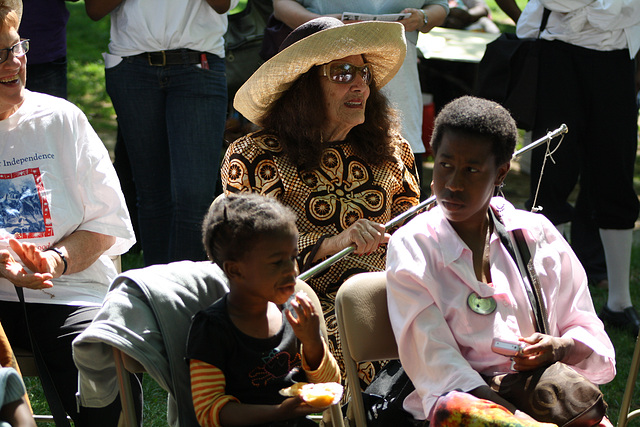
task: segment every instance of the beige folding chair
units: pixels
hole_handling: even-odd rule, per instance
[[[123,413],[120,422],[119,427],[137,427],[138,425],[135,413],[134,402],[130,383],[128,380],[128,372],[135,373],[140,373],[145,372],[144,367],[137,361],[125,353],[121,352],[119,349],[113,348]],[[325,412],[329,412],[323,417],[324,421],[316,419],[321,424],[330,425],[334,427],[344,427],[344,423],[340,406],[339,404],[334,404]],[[322,310],[319,299],[311,287],[303,281],[298,280],[296,286],[296,291],[304,291],[310,298],[317,312],[322,314]],[[322,333],[326,340],[327,334],[324,319],[321,323]]]
[[[354,275],[343,283],[336,295],[335,308],[344,357],[348,388],[351,398],[349,405],[349,418],[354,417],[356,427],[366,427],[365,412],[359,383],[358,368],[358,362],[387,360],[399,358],[397,345],[389,319],[386,295],[386,277],[385,272],[372,272]]]
[[[135,410],[133,393],[129,377],[129,373],[142,373],[146,372],[143,366],[136,360],[117,348],[113,347],[113,353],[120,395],[122,410],[119,422],[118,427],[136,427],[139,425]]]
[[[639,334],[636,341],[626,385],[621,404],[617,427],[626,427],[629,421],[639,416],[640,416],[640,409],[637,409],[630,412],[629,411],[640,366],[640,334]]]

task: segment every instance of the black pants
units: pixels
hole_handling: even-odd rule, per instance
[[[26,88],[32,91],[44,93],[66,99],[67,97],[67,60],[65,56],[47,63],[35,64],[29,64],[27,68],[27,79]]]
[[[116,398],[112,404],[103,408],[92,408],[80,407],[80,411],[77,410],[76,397],[78,386],[78,372],[72,357],[72,342],[92,321],[100,307],[85,307],[48,304],[36,304],[28,303],[27,310],[33,339],[37,342],[65,410],[72,419],[76,427],[113,427],[117,426],[121,410],[120,398]],[[17,348],[31,349],[30,343],[21,303],[0,301],[0,320],[12,347]],[[142,388],[137,376],[131,375],[131,382],[137,407],[138,419],[141,420]]]
[[[567,124],[569,131],[565,136],[559,149],[553,156],[555,163],[547,159],[537,204],[543,207],[542,213],[556,225],[574,220],[574,210],[566,200],[580,178],[580,191],[587,193],[597,227],[605,229],[632,229],[639,213],[638,199],[633,187],[633,177],[637,143],[637,112],[634,81],[635,67],[628,50],[600,51],[580,47],[558,41],[543,41],[540,54],[541,64],[539,74],[536,119],[531,139],[536,140],[563,123]],[[531,206],[544,156],[545,147],[533,150],[531,168],[531,197],[526,204],[527,208]]]

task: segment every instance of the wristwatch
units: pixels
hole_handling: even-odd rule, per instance
[[[68,267],[68,263],[66,258],[60,249],[57,248],[52,246],[45,250],[46,251],[52,251],[58,254],[58,255],[63,263],[63,270],[62,274],[63,276],[66,272]]]
[[[423,25],[418,29],[421,30],[428,24],[428,18],[424,10],[422,9],[417,9],[422,13],[423,17]]]

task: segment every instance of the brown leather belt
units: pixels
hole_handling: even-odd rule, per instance
[[[173,50],[167,50],[152,52],[146,52],[133,56],[136,57],[141,57],[147,59],[149,65],[156,66],[196,64],[201,62],[201,53],[190,49],[177,49]]]

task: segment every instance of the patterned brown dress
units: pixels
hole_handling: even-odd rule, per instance
[[[325,237],[337,235],[359,219],[364,218],[383,224],[418,203],[420,188],[413,155],[407,142],[398,134],[394,134],[395,162],[389,162],[383,166],[370,166],[355,155],[349,143],[340,142],[327,143],[322,155],[320,168],[312,171],[301,170],[290,162],[276,136],[261,131],[241,138],[231,144],[226,153],[221,170],[224,193],[254,192],[274,197],[293,209],[297,215],[297,226],[300,233],[298,244],[300,271],[305,271],[322,260],[312,263],[316,252]],[[352,275],[368,271],[380,271],[385,269],[386,250],[386,245],[365,256],[349,255],[307,281],[317,294],[321,302],[329,336],[330,349],[339,364],[344,378],[344,364],[334,309],[335,295],[341,284]],[[360,365],[362,381],[369,384],[375,373],[375,367],[369,363]]]

